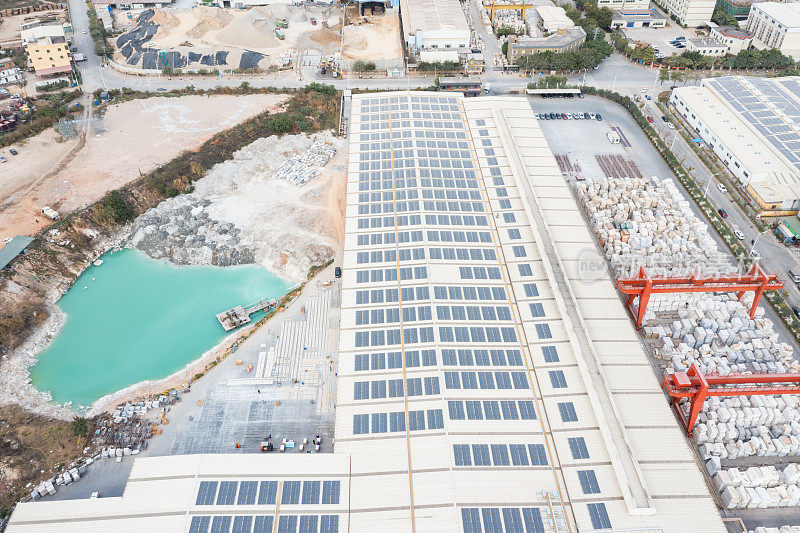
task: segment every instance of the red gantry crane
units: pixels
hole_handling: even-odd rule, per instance
[[[687,435],[691,436],[695,424],[704,402],[707,397],[795,394],[800,393],[800,373],[784,374],[732,374],[723,376],[716,374],[703,375],[694,363],[686,372],[676,372],[672,374],[665,375],[662,385],[671,397],[670,402],[674,406],[686,429]],[[677,404],[681,398],[690,398],[690,408],[687,417]]]
[[[642,266],[635,278],[618,279],[618,285],[621,292],[627,295],[626,305],[636,321],[636,329],[641,329],[643,319],[651,294],[695,292],[736,292],[739,299],[748,291],[755,291],[755,296],[750,311],[750,317],[754,318],[761,297],[765,290],[777,290],[783,288],[784,284],[775,274],[766,274],[755,262],[749,273],[744,275],[699,276],[677,277],[650,277]],[[633,303],[638,296],[639,300],[638,312],[634,311]]]

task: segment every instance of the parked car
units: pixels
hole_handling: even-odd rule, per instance
[[[649,116],[647,118],[648,122],[653,123],[654,123],[654,121],[653,117]]]
[[[674,124],[668,122],[667,125],[668,128],[674,130],[675,128]]]
[[[796,306],[793,306],[792,309],[793,313],[799,318],[800,318],[800,308]]]
[[[752,249],[751,248],[750,255],[757,261],[761,259],[761,255],[756,250]]]
[[[652,97],[648,94],[644,96],[646,97],[645,98],[648,100],[652,100]]]
[[[594,120],[596,117],[595,113],[589,113],[589,115],[590,119]]]
[[[555,119],[555,114],[554,112],[550,112],[549,117],[551,119]]]
[[[788,275],[791,280],[796,284],[800,284],[800,275],[795,272],[791,270],[788,270]]]
[[[9,150],[12,155],[17,155],[18,153],[15,149],[11,149]]]
[[[561,116],[561,118],[566,120],[568,117],[566,113],[562,113]]]
[[[7,160],[4,156],[0,156],[0,163],[6,163],[7,161]]]
[[[727,193],[727,189],[724,184],[720,183],[717,183],[717,187],[719,191],[726,194]]]
[[[722,218],[727,218],[728,216],[728,214],[726,210],[722,208],[721,208],[717,210],[719,214]]]
[[[583,118],[586,119],[590,119],[591,117],[590,118],[590,113],[586,112],[583,114]]]
[[[598,121],[602,121],[602,115],[598,113],[596,116],[596,120]]]
[[[341,272],[342,274],[341,267],[336,266],[338,267],[335,267],[334,274],[336,278],[341,278]]]
[[[734,229],[733,232],[737,239],[744,241],[746,237],[744,233],[740,230],[738,229]]]
[[[668,118],[664,115],[663,114],[661,118],[663,122],[668,122]]]

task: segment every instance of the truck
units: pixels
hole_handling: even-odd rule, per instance
[[[85,54],[81,53],[74,53],[73,56],[73,60],[76,62],[80,62],[85,61],[87,60],[87,56]]]
[[[57,220],[61,217],[59,213],[48,206],[44,206],[41,210],[41,213],[52,220]]]

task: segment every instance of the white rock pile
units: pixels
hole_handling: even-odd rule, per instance
[[[318,137],[313,141],[309,147],[299,154],[286,160],[277,170],[274,175],[274,179],[285,179],[297,185],[303,185],[315,177],[336,153],[336,149],[332,142],[323,137]]]
[[[709,471],[714,471],[712,478],[715,485],[720,493],[723,506],[729,509],[791,507],[800,505],[800,488],[798,484],[800,480],[800,471],[795,464],[789,464],[782,471],[773,466],[751,467],[745,469],[733,468],[726,469],[719,467],[719,461],[712,459],[706,464]]]
[[[733,267],[725,255],[719,252],[714,241],[709,234],[707,226],[693,215],[688,202],[681,195],[671,180],[660,180],[654,178],[613,178],[600,182],[593,181],[579,182],[576,188],[581,203],[617,276],[632,276],[637,273],[640,266],[644,266],[651,276],[685,274],[696,271],[708,274],[718,272],[733,272]]]
[[[696,217],[672,181],[653,178],[610,178],[604,181],[578,183],[575,190],[616,276],[634,276],[643,265],[651,276],[667,276],[734,272],[734,268],[710,236],[707,225]],[[800,457],[800,398],[795,395],[776,396],[738,396],[707,399],[692,432],[725,507],[746,509],[800,506],[800,470],[793,462],[780,471],[774,466],[754,466],[744,469],[722,468],[722,461],[738,465],[792,460]],[[684,293],[652,295],[644,316],[643,334],[657,345],[657,355],[669,362],[666,372],[684,371],[694,364],[705,374],[800,372],[800,363],[794,358],[792,346],[782,341],[762,308],[757,308],[754,319],[749,316],[753,295],[749,292],[739,302],[734,294]],[[688,413],[688,401],[681,406]]]

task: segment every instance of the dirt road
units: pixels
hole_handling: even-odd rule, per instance
[[[65,213],[95,201],[108,191],[117,188],[188,150],[195,149],[216,133],[233,126],[263,111],[277,108],[287,97],[280,95],[225,96],[189,96],[178,98],[153,98],[128,102],[113,106],[108,110],[103,121],[107,132],[96,136],[90,130],[83,147],[78,138],[62,142],[52,129],[17,147],[19,155],[11,157],[2,167],[3,178],[0,182],[0,239],[8,236],[33,234],[48,222],[38,213],[46,204]]]

